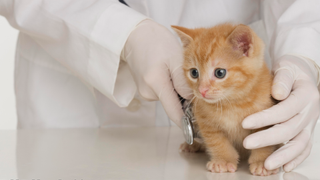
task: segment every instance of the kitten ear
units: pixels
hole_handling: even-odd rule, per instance
[[[241,52],[243,56],[247,56],[248,57],[252,54],[253,50],[253,39],[251,30],[248,26],[241,24],[237,26],[230,35],[229,34],[228,40],[232,45],[233,49]]]
[[[176,26],[171,26],[174,31],[178,34],[183,44],[183,47],[187,47],[193,40],[193,38],[192,38],[194,34],[194,32],[190,29],[184,27]]]

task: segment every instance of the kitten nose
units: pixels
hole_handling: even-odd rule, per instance
[[[203,97],[205,97],[208,90],[208,88],[199,88],[199,90]]]

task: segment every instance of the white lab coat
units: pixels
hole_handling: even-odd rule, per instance
[[[320,65],[320,10],[320,1],[288,0],[279,1],[271,0],[262,1],[256,0],[204,0],[200,1],[190,0],[126,0],[128,7],[114,0],[0,0],[0,15],[4,16],[14,28],[20,30],[16,53],[15,74],[15,88],[19,128],[50,128],[129,126],[166,126],[172,124],[165,114],[160,103],[143,101],[136,93],[136,87],[126,63],[120,60],[120,54],[130,33],[137,24],[148,17],[168,28],[172,25],[178,25],[190,28],[203,27],[210,27],[223,22],[229,22],[249,24],[262,20],[262,27],[266,33],[266,42],[272,60],[277,60],[281,55],[292,54],[307,57]]]

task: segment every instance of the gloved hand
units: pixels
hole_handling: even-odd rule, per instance
[[[287,173],[293,169],[309,156],[312,146],[313,131],[319,116],[320,107],[319,92],[317,88],[318,74],[318,70],[311,60],[294,56],[287,55],[280,58],[275,64],[273,70],[275,74],[272,90],[272,95],[275,99],[283,101],[268,109],[249,116],[243,121],[242,126],[246,129],[253,129],[260,128],[265,126],[274,125],[273,127],[250,135],[246,137],[243,143],[244,147],[248,149],[253,149],[287,142],[287,143],[267,158],[264,165],[269,170],[275,169],[284,165],[284,169]]]
[[[192,92],[187,84],[182,67],[183,61],[183,52],[182,47],[175,36],[166,28],[150,20],[145,20],[138,24],[135,30],[130,35],[122,52],[122,58],[128,63],[137,86],[139,94],[147,100],[153,101],[160,100],[164,108],[170,119],[174,121],[181,128],[180,122],[183,115],[182,107],[177,94],[178,93],[184,98],[188,99],[192,96]]]

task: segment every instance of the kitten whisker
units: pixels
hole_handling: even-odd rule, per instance
[[[235,110],[235,109],[233,105],[226,96],[222,94],[223,97],[225,97],[223,98],[227,100],[231,107],[234,112]],[[230,111],[231,110],[228,110],[228,116]]]
[[[219,98],[219,102],[221,106],[221,111],[220,120],[221,120],[223,112],[222,114],[222,103],[220,99]]]
[[[182,65],[181,65],[177,67],[172,71],[171,72],[170,74],[171,76],[172,77],[174,73],[175,73],[177,69],[182,68]],[[170,67],[169,69],[171,69]]]
[[[197,96],[194,96],[190,101],[188,105],[186,106],[189,107],[192,102],[195,98]]]

